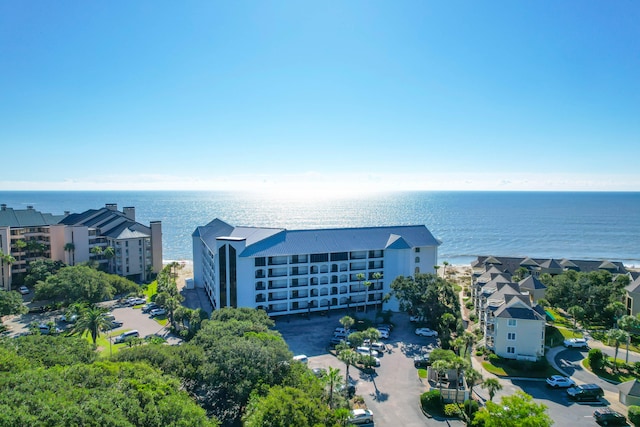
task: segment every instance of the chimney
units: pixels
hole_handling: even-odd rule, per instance
[[[130,219],[131,221],[135,221],[135,207],[123,207],[123,212],[126,218]]]
[[[114,211],[117,211],[117,204],[115,203],[108,203],[104,206],[109,210]]]
[[[27,210],[33,210],[34,207],[32,205],[28,205],[27,208]]]
[[[2,211],[6,211],[7,205],[3,203],[4,204],[0,204],[0,210]]]

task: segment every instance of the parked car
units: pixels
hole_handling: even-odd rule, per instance
[[[566,339],[564,342],[564,346],[568,348],[588,348],[588,344],[586,339],[582,338],[572,338],[570,339]]]
[[[575,386],[575,382],[571,378],[559,375],[554,375],[546,379],[547,385],[554,388],[566,388]]]
[[[385,329],[378,329],[378,330],[380,333],[380,338],[383,339],[388,339],[389,337],[389,331]]]
[[[123,322],[121,321],[116,320],[112,320],[111,323],[111,328],[114,329],[118,328],[123,326]]]
[[[157,308],[161,308],[155,303],[147,303],[149,304],[145,304],[142,308],[142,312],[144,313],[148,313],[152,310]]]
[[[577,386],[571,387],[567,389],[567,393],[569,398],[577,401],[596,401],[600,400],[600,397],[604,396],[604,392],[602,388],[596,384],[584,384]]]
[[[30,291],[27,286],[22,286],[19,288],[19,292],[23,295],[29,294],[30,292]]]
[[[78,316],[77,314],[67,315],[65,314],[60,317],[60,321],[62,322],[71,323],[75,323],[77,320]]]
[[[343,342],[347,344],[348,345],[350,345],[350,342],[345,339],[347,338],[342,338],[334,336],[334,337],[331,338],[330,342],[330,346],[333,347]]]
[[[371,410],[365,409],[353,409],[347,421],[352,424],[368,424],[373,422],[373,414]]]
[[[145,298],[133,297],[126,299],[126,303],[131,306],[139,305],[144,304],[147,302]]]
[[[345,394],[347,398],[351,398],[355,395],[356,391],[356,387],[354,383],[350,380],[348,384],[340,384],[336,386],[336,390],[338,393]]]
[[[302,354],[298,355],[293,356],[293,360],[296,361],[306,364],[308,363],[308,358],[306,355]]]
[[[415,334],[420,336],[427,337],[437,337],[438,335],[437,331],[432,330],[428,328],[419,328],[415,330]]]
[[[377,351],[365,346],[361,346],[356,348],[356,352],[359,354],[365,355],[369,355],[374,357],[378,357],[380,355]]]
[[[429,354],[422,354],[424,355],[419,355],[414,357],[414,366],[417,368],[425,368],[431,365]]]
[[[322,368],[314,368],[313,367],[312,372],[316,377],[320,378],[326,375],[326,369]]]
[[[123,333],[116,337],[114,341],[115,344],[123,343],[131,339],[139,337],[139,332],[136,330],[132,330]]]
[[[166,314],[166,310],[162,308],[155,308],[157,309],[152,309],[149,313],[150,317],[152,317],[161,316]]]
[[[598,424],[603,425],[627,425],[626,417],[622,414],[611,409],[612,408],[600,408],[595,410],[593,414],[595,420]]]

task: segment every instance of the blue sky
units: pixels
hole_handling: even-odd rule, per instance
[[[458,2],[454,1],[188,2],[136,1],[91,2],[9,1],[0,2],[0,146],[4,149],[0,190],[46,189],[241,189],[286,191],[339,189],[347,191],[397,190],[640,190],[640,3],[633,1]]]

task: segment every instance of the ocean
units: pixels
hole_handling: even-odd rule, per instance
[[[61,214],[65,211],[78,213],[88,209],[98,209],[109,203],[117,203],[119,211],[126,206],[135,206],[137,221],[147,225],[152,221],[162,221],[164,259],[169,260],[192,260],[191,233],[198,227],[218,217],[232,225],[275,227],[300,229],[424,224],[442,243],[439,250],[439,263],[446,261],[453,265],[469,264],[477,255],[521,256],[620,261],[629,266],[640,266],[640,192],[402,192],[369,194],[350,197],[301,195],[280,196],[268,194],[220,192],[156,191],[43,192],[37,191],[12,192],[2,191],[0,195],[0,202],[15,209],[25,209],[28,205],[44,213]]]

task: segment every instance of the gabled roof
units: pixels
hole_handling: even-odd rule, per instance
[[[0,210],[0,226],[6,226],[14,228],[31,227],[44,226],[58,224],[66,215],[53,215],[49,213],[42,213],[30,207],[26,209],[15,210],[4,205]]]
[[[214,246],[213,240],[224,237],[246,238],[246,249],[239,255],[244,257],[283,256],[287,255],[375,250],[407,249],[417,247],[440,246],[439,242],[424,225],[326,229],[294,230],[253,227],[233,227],[217,219],[205,226],[198,227],[193,235],[198,236],[208,245]]]
[[[60,223],[69,226],[82,226],[94,229],[98,229],[101,235],[115,239],[122,239],[143,238],[148,237],[152,234],[150,228],[144,225],[130,219],[122,212],[104,207],[100,209],[92,209],[79,213],[66,216]]]
[[[640,276],[639,276],[628,285],[625,288],[626,291],[632,293],[640,293]]]
[[[537,278],[533,276],[529,276],[519,282],[520,288],[536,290],[537,289],[546,289],[547,287]]]
[[[618,385],[619,390],[625,394],[629,396],[640,397],[640,382],[636,379],[624,382]]]
[[[626,273],[627,271],[624,265],[620,262],[605,261],[608,263],[610,262],[614,266],[607,264],[602,268],[603,260],[570,260],[565,258],[558,261],[550,259],[521,257],[479,256],[472,264],[476,269],[483,266],[487,267],[486,260],[490,258],[499,261],[500,264],[490,264],[494,267],[498,267],[502,271],[514,273],[519,267],[526,267],[534,269],[539,269],[533,265],[526,266],[521,264],[526,260],[530,259],[542,267],[549,269],[556,269],[561,270],[568,269],[572,269],[583,272],[587,272],[596,271],[600,269],[604,269],[616,273]]]
[[[539,314],[536,310],[528,306],[519,298],[515,298],[498,308],[494,313],[494,316],[498,318],[508,318],[528,320],[538,320],[545,321],[544,317]]]
[[[542,269],[558,269],[562,270],[563,268],[556,260],[552,259],[548,259],[543,262],[539,264]]]
[[[522,261],[521,260],[520,265],[524,267],[531,266],[537,267],[539,264],[531,258],[529,256]]]
[[[561,265],[566,268],[576,268],[578,267],[575,263],[568,259],[564,258],[558,263]]]

